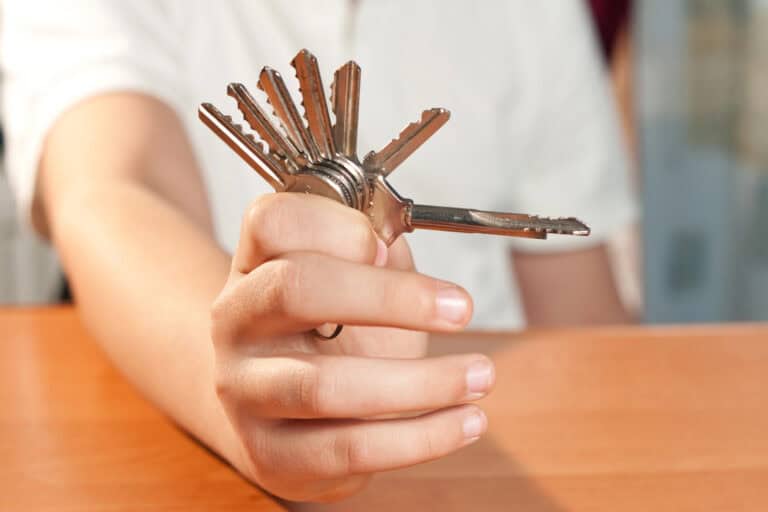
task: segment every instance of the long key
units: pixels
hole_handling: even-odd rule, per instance
[[[359,109],[360,79],[361,71],[359,66],[353,61],[349,61],[335,72],[331,90],[331,101],[335,118],[333,129],[334,138],[337,150],[348,159],[357,161],[357,140]]]
[[[268,146],[271,152],[277,154],[286,161],[291,171],[295,171],[308,164],[305,156],[299,152],[292,142],[276,129],[267,116],[244,85],[239,83],[232,83],[227,86],[228,95],[235,99],[238,107],[251,129],[255,131]]]
[[[304,48],[296,56],[291,63],[296,72],[300,87],[305,115],[312,138],[322,157],[326,159],[332,159],[335,155],[336,150],[332,134],[331,122],[321,78],[316,57]]]
[[[521,214],[493,212],[470,209],[413,204],[412,200],[400,196],[380,173],[369,178],[372,188],[372,196],[364,211],[368,216],[375,230],[386,244],[390,245],[401,234],[411,232],[417,229],[424,229],[470,233],[481,233],[530,238],[546,239],[548,234],[560,234],[586,236],[590,234],[590,228],[576,218],[550,218]]]
[[[376,171],[386,176],[393,171],[450,119],[450,112],[440,107],[423,111],[419,121],[410,124],[393,140],[378,152],[369,152],[364,159],[364,166],[368,169]]]
[[[223,114],[216,107],[209,103],[203,103],[198,110],[200,120],[205,124],[222,140],[245,161],[262,176],[265,181],[277,191],[283,191],[286,187],[287,181],[284,168],[262,149],[261,143],[256,142],[252,135],[246,134],[239,125],[233,123],[230,117]]]
[[[258,85],[266,94],[269,102],[272,106],[276,115],[280,120],[284,128],[296,144],[301,146],[300,150],[309,156],[312,161],[320,160],[320,154],[303,122],[280,74],[272,68],[264,67],[260,74]]]
[[[544,239],[550,234],[562,234],[584,236],[590,235],[590,228],[577,219],[573,218],[552,218],[510,213],[491,212],[478,210],[413,204],[406,211],[405,222],[412,229],[425,229],[460,232],[519,236]]]

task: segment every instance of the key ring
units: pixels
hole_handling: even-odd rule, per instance
[[[344,325],[338,323],[332,334],[328,336],[324,335],[318,331],[317,327],[311,331],[313,335],[323,340],[330,340],[334,339],[340,335],[343,329]]]

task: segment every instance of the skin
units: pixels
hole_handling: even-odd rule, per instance
[[[518,252],[512,254],[517,281],[523,300],[523,306],[528,325],[532,327],[540,327],[629,323],[631,319],[623,305],[613,280],[609,255],[604,245],[587,249],[565,253],[533,254]]]
[[[38,229],[52,238],[70,279],[81,316],[117,366],[152,401],[251,480],[275,495],[292,500],[333,501],[357,492],[374,473],[436,459],[475,441],[487,429],[485,415],[473,402],[489,392],[494,382],[493,364],[480,353],[424,358],[428,333],[462,330],[472,315],[472,300],[461,287],[415,273],[406,240],[400,239],[387,249],[378,239],[363,214],[320,197],[272,194],[256,199],[244,214],[239,244],[234,256],[226,253],[214,241],[210,211],[198,167],[180,122],[168,107],[150,97],[131,93],[114,93],[86,99],[60,117],[46,139],[33,215]],[[594,306],[569,313],[568,322],[616,321],[622,317],[601,250],[552,257],[516,256],[528,316],[537,324],[557,323],[572,304],[594,301]],[[571,270],[570,285],[545,299],[537,278]],[[319,341],[306,332],[327,323],[345,323],[344,333],[334,341]]]

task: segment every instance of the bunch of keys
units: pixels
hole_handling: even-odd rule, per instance
[[[361,162],[357,155],[357,133],[361,69],[355,62],[349,61],[335,72],[330,100],[334,116],[332,123],[316,57],[303,48],[291,62],[299,82],[304,117],[300,115],[280,74],[269,66],[262,69],[258,82],[282,128],[277,128],[244,85],[236,83],[228,84],[228,94],[234,98],[244,119],[260,141],[209,103],[203,103],[199,110],[199,118],[278,192],[298,192],[316,194],[330,198],[366,214],[379,237],[389,246],[403,233],[424,229],[545,239],[548,234],[589,235],[590,228],[575,218],[549,218],[524,214],[492,212],[460,208],[420,205],[400,196],[385,178],[449,120],[450,112],[439,107],[423,111],[419,120],[406,126],[399,135],[380,150],[369,152]],[[336,337],[342,329],[339,325],[334,334],[326,338]]]
[[[414,204],[412,200],[401,197],[385,178],[449,120],[450,112],[441,108],[425,110],[418,121],[410,124],[394,139],[379,151],[370,151],[360,163],[357,153],[357,133],[360,84],[360,67],[353,61],[348,62],[335,72],[330,98],[335,121],[331,120],[316,58],[304,48],[291,62],[299,82],[304,114],[303,120],[280,74],[267,66],[260,73],[258,86],[265,94],[283,130],[278,129],[242,83],[228,85],[228,94],[234,98],[245,120],[261,142],[209,103],[203,103],[199,110],[200,119],[251,166],[278,192],[302,192],[322,195],[364,212],[382,240],[389,245],[402,233],[420,229],[481,233],[544,239],[550,234],[589,235],[590,228],[575,218],[548,218],[523,214],[491,212],[468,209]]]

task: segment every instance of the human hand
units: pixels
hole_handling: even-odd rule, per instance
[[[471,317],[471,297],[460,287],[416,273],[406,241],[400,237],[389,249],[381,242],[362,213],[322,197],[305,194],[280,193],[262,196],[247,211],[228,280],[212,308],[212,335],[216,356],[217,391],[236,433],[238,445],[230,450],[230,460],[244,475],[275,495],[296,501],[332,501],[349,495],[360,489],[374,473],[420,463],[446,455],[476,440],[486,430],[486,419],[479,407],[467,403],[485,396],[494,382],[493,366],[485,356],[474,354],[424,359],[428,331],[454,331],[463,328]],[[309,331],[326,323],[345,324],[344,332],[334,340],[320,340]]]

